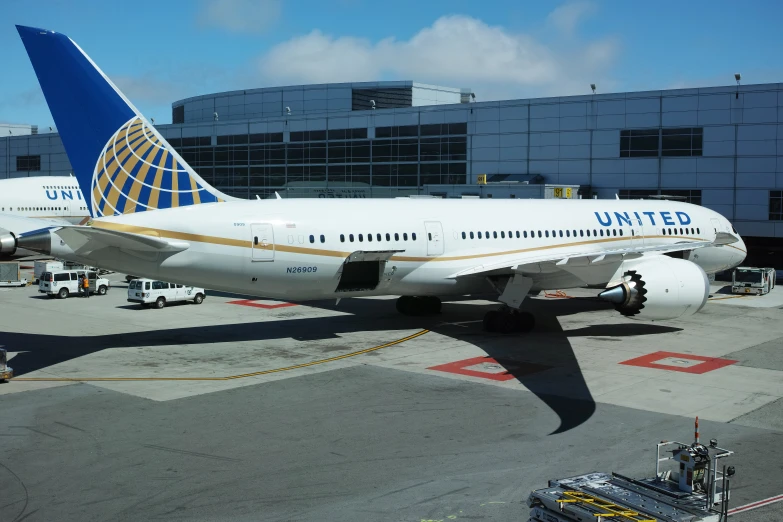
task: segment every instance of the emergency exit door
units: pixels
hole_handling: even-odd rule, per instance
[[[425,228],[427,235],[427,255],[430,256],[442,255],[444,253],[443,230],[440,222],[429,221],[425,223]]]
[[[273,261],[275,249],[273,227],[271,224],[250,224],[251,236],[252,261]]]

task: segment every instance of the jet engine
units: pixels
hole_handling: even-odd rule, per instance
[[[662,255],[633,261],[623,264],[620,284],[609,288],[598,296],[615,304],[615,308],[626,317],[642,320],[658,320],[675,319],[692,315],[702,309],[708,300],[710,289],[708,277],[701,267],[692,262]]]

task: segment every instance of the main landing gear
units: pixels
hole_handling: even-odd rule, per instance
[[[434,296],[402,296],[397,299],[396,305],[397,311],[404,315],[415,316],[434,315],[440,313],[441,309],[441,302],[439,298]]]
[[[531,313],[521,311],[507,307],[504,307],[499,310],[493,310],[487,313],[483,320],[483,326],[485,331],[507,334],[518,332],[529,332],[535,327],[535,318]]]

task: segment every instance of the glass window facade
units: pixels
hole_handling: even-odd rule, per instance
[[[29,155],[27,156],[16,156],[16,171],[41,171],[41,155]]]
[[[778,221],[783,221],[783,190],[774,190],[769,192],[769,220]]]
[[[415,189],[425,184],[467,184],[467,122],[448,124],[375,127],[375,139],[368,139],[368,128],[358,128],[300,131],[290,132],[288,142],[284,142],[284,133],[218,135],[214,147],[209,138],[185,138],[167,140],[206,181],[227,194],[239,197],[270,194],[293,186],[368,186]]]

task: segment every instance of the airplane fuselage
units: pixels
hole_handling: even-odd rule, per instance
[[[694,205],[670,201],[604,200],[555,201],[551,200],[451,200],[425,199],[355,200],[339,202],[303,199],[214,203],[97,219],[91,223],[92,227],[151,236],[188,243],[188,249],[171,255],[160,253],[130,255],[114,247],[87,257],[109,269],[219,290],[273,298],[301,300],[368,295],[438,295],[492,292],[485,273],[472,278],[466,271],[512,262],[540,274],[536,288],[545,289],[585,286],[585,282],[545,261],[556,255],[569,256],[569,252],[596,253],[644,246],[713,241],[718,232],[732,232],[731,224],[716,212]],[[739,265],[746,253],[741,240],[738,244],[696,249],[688,255],[708,273]],[[356,259],[388,258],[374,288],[345,285],[342,271],[351,255]],[[79,251],[58,253],[63,257],[79,259]]]

